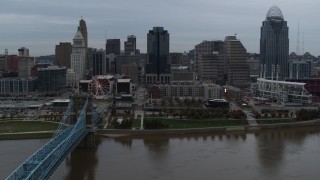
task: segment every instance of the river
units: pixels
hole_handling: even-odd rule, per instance
[[[73,152],[69,156],[59,167],[50,179],[74,179],[79,180],[84,179],[91,180],[95,179],[126,180],[157,180],[180,179],[188,180],[199,179],[203,180],[210,179],[272,179],[272,180],[301,179],[315,180],[319,179],[320,165],[320,127],[312,128],[283,129],[258,131],[253,133],[206,134],[187,136],[160,136],[138,137],[107,138],[101,137],[97,138],[97,144],[96,148],[89,149],[83,148],[78,148]],[[14,141],[0,141],[0,180],[7,176],[22,161],[49,140],[16,140]]]

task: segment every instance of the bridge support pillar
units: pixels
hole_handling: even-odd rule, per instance
[[[84,138],[79,144],[78,147],[93,148],[95,147],[95,132],[93,131],[88,131],[87,135]]]

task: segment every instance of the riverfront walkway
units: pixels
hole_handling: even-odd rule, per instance
[[[248,110],[244,110],[242,111],[246,114],[248,123],[250,126],[255,126],[259,124],[257,122],[254,114]]]

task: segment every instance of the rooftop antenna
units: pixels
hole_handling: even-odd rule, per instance
[[[299,20],[298,23],[298,29],[297,42],[296,52],[299,57],[300,54],[300,41],[299,28]]]

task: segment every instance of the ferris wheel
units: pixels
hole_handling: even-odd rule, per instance
[[[96,75],[98,76],[93,76],[89,85],[89,89],[91,94],[97,97],[105,96],[110,94],[111,92],[111,87],[112,87],[110,79],[112,79],[108,76],[104,75]]]

